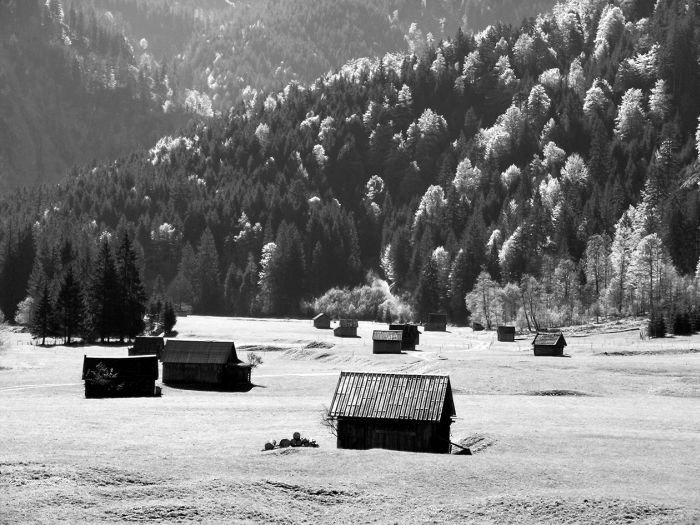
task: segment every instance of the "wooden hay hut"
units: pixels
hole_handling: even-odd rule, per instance
[[[417,325],[409,324],[389,324],[389,330],[402,330],[402,339],[401,350],[415,350],[415,348],[419,343],[419,338],[420,332]]]
[[[515,342],[515,326],[497,326],[497,340],[501,342]]]
[[[164,338],[157,336],[137,336],[134,341],[134,345],[128,349],[128,356],[149,355],[156,355],[160,360],[161,358],[163,349],[165,345]]]
[[[237,356],[234,343],[230,341],[213,341],[177,340],[169,339],[163,354],[163,382],[169,384],[185,384],[231,390],[250,388],[251,382],[251,365],[243,363]]]
[[[400,354],[402,346],[402,331],[398,330],[375,330],[372,337],[373,343],[373,354]]]
[[[447,314],[430,313],[428,316],[428,322],[424,326],[424,331],[446,331],[447,321]]]
[[[315,328],[324,329],[330,329],[330,325],[331,321],[330,317],[324,313],[320,313],[313,318],[313,324]]]
[[[339,337],[357,337],[358,320],[353,319],[339,319],[339,326],[334,329],[334,336]]]
[[[563,356],[563,349],[567,344],[562,333],[561,332],[551,333],[540,333],[538,332],[532,342],[535,356]]]
[[[341,372],[328,416],[337,421],[337,448],[358,449],[382,448],[402,451],[444,453],[450,453],[450,426],[456,414],[449,377],[445,375],[419,375],[349,372]]]
[[[159,377],[157,356],[153,355],[146,356],[100,357],[89,357],[85,355],[83,363],[82,378],[85,383],[85,398],[123,397],[151,397],[155,395],[155,382]]]

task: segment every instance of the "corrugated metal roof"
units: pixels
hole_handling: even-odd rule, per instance
[[[339,326],[345,328],[354,328],[358,327],[358,321],[355,319],[340,319],[339,322]]]
[[[230,341],[209,341],[187,340],[174,340],[172,339],[167,342],[162,358],[163,363],[206,364],[233,364],[242,362],[237,357],[234,343]]]
[[[372,338],[375,341],[402,341],[402,331],[398,330],[374,330]]]
[[[562,341],[564,346],[566,346],[566,342],[561,332],[553,333],[540,333],[538,332],[532,342],[533,345],[541,345],[554,346],[558,344],[560,337]]]
[[[348,372],[341,372],[329,413],[331,418],[360,418],[427,421],[439,422],[445,408],[449,416],[454,416],[455,412],[450,383],[449,376]]]

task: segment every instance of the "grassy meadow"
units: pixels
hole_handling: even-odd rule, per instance
[[[254,388],[247,393],[213,392],[163,387],[162,398],[84,399],[81,375],[83,355],[126,355],[126,347],[34,347],[28,335],[3,326],[0,339],[0,523],[226,522],[241,523],[700,523],[700,350],[700,336],[641,341],[634,327],[612,325],[566,332],[566,358],[533,357],[528,336],[518,336],[515,343],[498,343],[494,333],[449,327],[447,333],[423,332],[418,350],[396,355],[371,355],[371,330],[386,326],[361,322],[357,339],[334,338],[332,331],[313,329],[311,321],[184,317],[176,325],[180,338],[232,339],[242,357],[254,350],[264,361],[253,373]],[[452,426],[452,440],[472,446],[473,456],[418,454],[383,450],[355,451],[336,449],[335,439],[321,423],[322,408],[330,404],[340,370],[450,374],[458,418]],[[295,430],[319,443],[319,448],[261,451],[266,441],[290,438]]]

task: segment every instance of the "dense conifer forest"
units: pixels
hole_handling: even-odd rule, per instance
[[[207,314],[298,315],[317,307],[366,318],[425,317],[428,312],[445,311],[453,322],[518,322],[527,329],[578,322],[604,315],[691,311],[697,301],[698,228],[700,224],[698,153],[700,6],[683,0],[631,1],[571,0],[517,28],[495,24],[475,34],[460,31],[441,41],[414,40],[410,53],[356,60],[310,84],[291,82],[278,92],[249,88],[226,116],[193,121],[182,133],[161,138],[149,151],[137,152],[117,160],[75,170],[64,185],[18,190],[0,202],[0,308],[10,320],[27,294],[35,305],[43,292],[34,283],[46,281],[49,296],[55,299],[71,267],[85,295],[100,274],[99,255],[105,244],[115,252],[118,238],[132,239],[147,295],[166,298],[176,306]],[[54,269],[45,279],[39,277],[48,265]]]

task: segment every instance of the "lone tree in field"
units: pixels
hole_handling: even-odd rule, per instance
[[[465,299],[467,307],[472,313],[472,315],[477,317],[484,322],[487,328],[490,329],[493,322],[495,322],[500,310],[500,299],[498,294],[499,288],[498,284],[492,280],[488,272],[482,270],[478,277],[473,290],[467,294]]]

